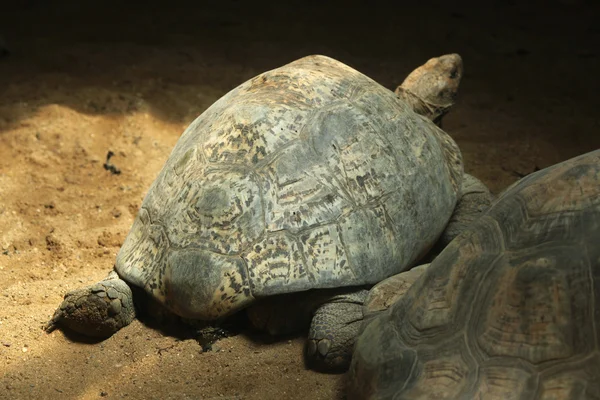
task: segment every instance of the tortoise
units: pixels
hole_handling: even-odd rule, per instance
[[[600,398],[600,150],[596,150],[533,173],[518,181],[501,194],[484,214],[445,248],[430,265],[416,272],[407,280],[402,273],[390,279],[400,283],[399,299],[388,309],[369,319],[357,340],[349,373],[349,399],[583,399]],[[385,308],[381,297],[373,310]],[[393,284],[380,292],[394,293]]]
[[[462,74],[462,59],[454,53],[433,59],[413,72],[395,94],[349,66],[326,56],[308,56],[248,80],[214,103],[186,128],[150,189],[116,258],[114,270],[104,281],[68,293],[46,327],[49,332],[59,324],[88,336],[109,337],[136,317],[131,287],[143,288],[145,293],[175,315],[192,320],[217,321],[248,307],[253,324],[272,333],[287,333],[310,324],[308,359],[315,359],[315,368],[347,367],[359,324],[348,318],[350,308],[360,311],[367,287],[414,265],[435,243],[452,217],[447,232],[471,219],[488,203],[489,193],[476,179],[464,173],[458,145],[434,123],[450,106]],[[465,206],[453,216],[459,197]]]

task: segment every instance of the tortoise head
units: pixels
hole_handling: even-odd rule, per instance
[[[463,73],[463,65],[462,58],[457,54],[447,54],[436,58],[432,58],[409,74],[402,84],[396,90],[396,94],[405,100],[414,108],[416,112],[436,122],[449,110],[454,103],[456,98]]]

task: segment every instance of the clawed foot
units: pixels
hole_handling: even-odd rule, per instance
[[[60,326],[90,337],[105,338],[109,337],[120,329],[133,321],[135,314],[131,290],[125,281],[121,280],[115,272],[111,272],[106,279],[89,287],[75,290],[66,294],[63,301],[50,321],[45,325],[44,330],[49,333]]]
[[[307,340],[305,348],[305,359],[308,366],[313,370],[330,373],[344,373],[348,368],[351,361],[353,344],[358,334],[358,326],[360,325],[355,323],[344,332],[337,338],[317,338],[311,337]]]
[[[328,302],[319,307],[314,315],[305,348],[305,358],[309,367],[315,370],[333,373],[345,372],[349,367],[352,356],[352,350],[363,320],[363,303],[368,292],[364,289],[359,291],[335,296]]]
[[[329,353],[331,346],[331,340],[325,338],[320,340],[309,339],[307,342],[307,355],[312,358],[320,357],[325,358]]]
[[[340,344],[334,347],[334,342],[330,339],[325,338],[321,339],[313,339],[309,338],[306,343],[305,352],[305,358],[307,363],[310,368],[318,371],[330,373],[342,373],[347,370],[351,361],[351,354],[352,344],[348,345]]]

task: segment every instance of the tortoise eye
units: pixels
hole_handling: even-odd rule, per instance
[[[451,72],[450,73],[450,79],[456,79],[458,75],[458,71],[457,68],[453,68]]]

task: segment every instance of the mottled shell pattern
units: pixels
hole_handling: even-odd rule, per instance
[[[358,339],[351,368],[353,387],[349,392],[357,399],[579,399],[598,398],[600,390],[600,149],[527,176],[506,190],[472,228],[457,238],[441,253],[401,300],[368,324]]]
[[[117,257],[116,270],[122,278],[145,290],[177,314],[190,318],[211,319],[232,313],[250,304],[255,298],[310,289],[371,284],[405,269],[433,245],[455,208],[462,175],[462,159],[456,144],[430,121],[414,113],[389,90],[346,65],[325,56],[310,56],[260,75],[240,85],[212,105],[186,129],[145,198],[131,230]]]

